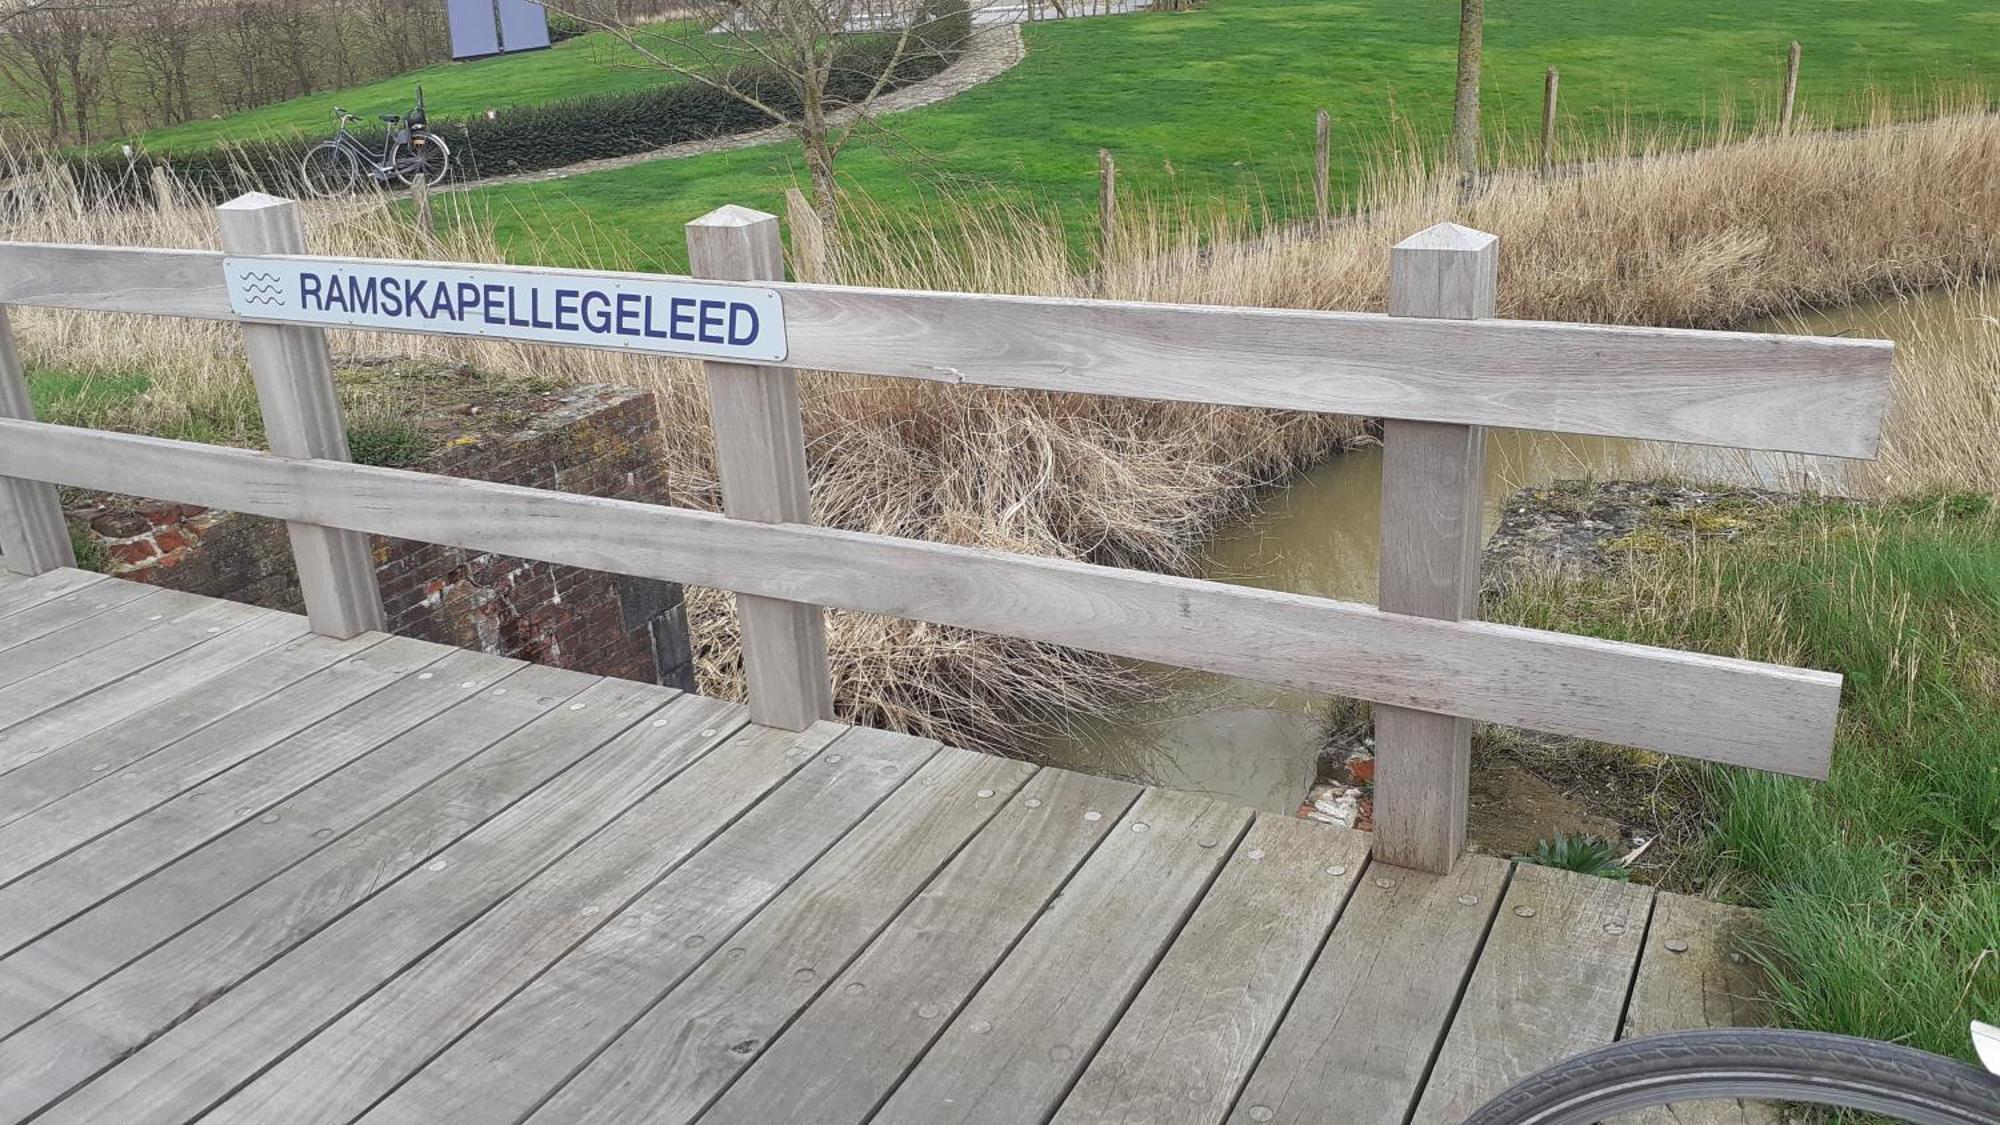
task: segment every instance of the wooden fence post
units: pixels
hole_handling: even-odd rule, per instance
[[[810,499],[797,378],[792,369],[707,361],[705,365],[725,513],[734,518],[772,523],[811,523]],[[735,598],[741,629],[747,695],[753,723],[798,731],[833,714],[822,607],[738,593]],[[688,223],[686,233],[692,275],[730,281],[783,280],[783,257],[777,218],[732,204]]]
[[[426,243],[430,243],[435,238],[435,228],[428,174],[420,172],[411,181],[411,189],[416,227]]]
[[[1795,39],[1790,44],[1782,97],[1780,126],[1782,134],[1790,135],[1792,127],[1797,83],[1801,59],[1801,44]]]
[[[1330,179],[1331,120],[1329,111],[1323,108],[1317,112],[1314,173],[1315,204],[1318,227],[1323,232],[1329,227],[1331,215]]]
[[[1552,176],[1555,162],[1555,130],[1559,90],[1559,74],[1556,68],[1548,67],[1545,78],[1545,94],[1542,121],[1540,161],[1541,175],[1545,178]]]
[[[32,575],[77,564],[54,484],[0,476],[0,566],[15,574]],[[18,356],[6,307],[0,307],[0,417],[33,420],[34,416],[23,366]]]
[[[1108,267],[1112,257],[1116,234],[1116,214],[1117,206],[1115,161],[1108,149],[1099,149],[1100,205],[1100,268]]]
[[[1477,615],[1485,428],[1473,425],[1389,419],[1384,432],[1380,605],[1385,611],[1454,620]],[[1384,863],[1448,873],[1463,850],[1467,815],[1471,721],[1456,716],[1376,704],[1375,852]],[[1410,236],[1392,250],[1389,311],[1393,315],[1476,320],[1494,315],[1499,241],[1491,235],[1446,222]]]
[[[279,456],[346,461],[350,456],[324,331],[318,328],[244,323],[243,337],[271,451]],[[367,534],[293,521],[287,527],[309,621],[314,632],[342,639],[386,626]],[[297,203],[254,191],[217,207],[224,251],[237,255],[304,254],[307,248]]]

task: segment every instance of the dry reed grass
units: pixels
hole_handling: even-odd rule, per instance
[[[1080,276],[1060,217],[981,203],[955,204],[941,222],[910,223],[855,202],[826,271],[837,281],[901,286],[1329,309],[1379,308],[1385,294],[1388,247],[1399,236],[1446,218],[1499,233],[1503,244],[1502,314],[1514,317],[1729,327],[1772,313],[1985,275],[2000,258],[2000,118],[1948,111],[1936,122],[1736,143],[1713,151],[1604,161],[1552,182],[1505,174],[1468,203],[1416,157],[1384,158],[1347,217],[1322,230],[1253,230],[1254,208],[1127,200],[1112,259]],[[1184,570],[1213,525],[1273,483],[1361,434],[1359,421],[821,375],[805,381],[816,519],[827,525],[1137,567]],[[1142,689],[1117,663],[1085,654],[918,623],[835,613],[830,634],[842,717],[973,745],[1018,745],[1020,729]],[[151,389],[92,423],[255,440],[255,403],[228,325],[23,309],[15,321],[31,364],[85,373],[145,373]],[[691,363],[494,342],[338,333],[343,356],[396,355],[472,368],[502,378],[648,385],[658,392],[674,503],[714,509],[719,499],[701,379]],[[1996,350],[1990,336],[1982,353],[1933,362],[1911,347],[1885,481],[1994,486],[1988,457]],[[0,238],[209,247],[216,238],[209,209],[184,198],[151,212],[91,211],[63,180],[45,180],[0,221]],[[462,196],[449,199],[456,219],[418,253],[402,212],[381,205],[309,207],[307,223],[315,252],[499,261],[490,227]],[[724,697],[739,691],[737,645],[726,595],[695,592],[701,687]],[[1604,153],[1642,148],[1613,137]]]

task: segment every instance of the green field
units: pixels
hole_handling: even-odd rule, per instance
[[[332,106],[339,105],[370,120],[379,113],[407,113],[418,85],[424,87],[428,112],[439,118],[463,118],[494,109],[540,104],[561,99],[638,90],[679,79],[646,61],[607,32],[593,32],[542,51],[456,63],[443,63],[355,87],[317,93],[237,113],[224,119],[193,121],[147,132],[135,140],[153,152],[207,147],[221,141],[236,142],[296,134],[332,133]],[[667,49],[657,28],[649,33],[650,46],[657,51]]]
[[[941,189],[1058,207],[1079,232],[1091,222],[1098,148],[1115,152],[1124,189],[1200,198],[1264,197],[1280,215],[1309,180],[1314,112],[1325,105],[1336,121],[1335,183],[1352,187],[1366,159],[1396,138],[1441,136],[1449,124],[1458,4],[1440,0],[1215,0],[1203,11],[1078,20],[1029,27],[1027,61],[993,82],[938,105],[892,118],[888,135],[857,140],[842,157],[842,179],[883,205],[914,211]],[[1729,0],[1493,0],[1488,4],[1484,101],[1488,131],[1521,147],[1538,127],[1544,67],[1561,69],[1565,128],[1596,133],[1627,124],[1642,132],[1712,127],[1726,107],[1741,122],[1775,106],[1788,41],[1805,44],[1799,110],[1817,122],[1854,122],[1871,94],[1919,104],[1926,91],[2000,72],[2000,11],[1978,0],[1766,0],[1752,6]],[[478,190],[515,257],[554,263],[679,268],[681,223],[724,202],[774,209],[803,172],[797,146],[778,145],[579,176],[554,183]]]

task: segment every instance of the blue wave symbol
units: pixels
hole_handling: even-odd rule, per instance
[[[262,272],[244,272],[238,278],[246,304],[271,306],[286,304],[281,279],[278,275]]]

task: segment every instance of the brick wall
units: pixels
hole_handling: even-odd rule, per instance
[[[679,585],[379,536],[372,543],[390,632],[591,673],[693,688],[685,605]],[[587,387],[532,402],[520,424],[452,438],[415,469],[446,475],[607,497],[664,503],[666,496],[657,413],[650,393],[623,388]],[[302,608],[285,532],[277,521],[171,503],[107,498],[87,515],[90,534],[100,542],[115,574],[168,587],[297,612]]]

